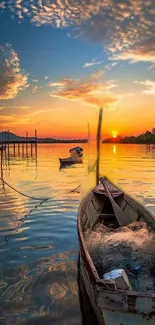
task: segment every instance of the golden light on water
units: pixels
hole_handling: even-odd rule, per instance
[[[113,145],[113,153],[116,154],[116,145]]]

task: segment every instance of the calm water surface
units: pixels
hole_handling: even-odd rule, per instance
[[[19,156],[11,147],[9,159],[3,155],[3,167],[1,172],[5,181],[20,191],[30,196],[50,199],[43,202],[27,198],[16,192],[0,181],[0,302],[0,324],[39,324],[66,324],[81,325],[81,314],[79,306],[77,279],[77,270],[78,242],[76,226],[77,214],[80,199],[88,190],[94,186],[95,176],[93,172],[88,176],[88,164],[91,168],[95,160],[95,151],[91,147],[88,154],[88,145],[84,143],[84,164],[63,169],[59,169],[59,157],[68,157],[68,150],[73,145],[65,144],[39,144],[37,148],[37,155],[29,149],[27,153],[20,152]],[[154,147],[148,148],[144,145],[122,145],[104,144],[101,151],[101,174],[106,175],[117,184],[143,204],[155,215],[155,151]],[[82,184],[81,194],[70,191]]]

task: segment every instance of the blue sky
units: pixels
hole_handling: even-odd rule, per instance
[[[72,137],[85,135],[87,121],[92,119],[101,104],[105,110],[104,132],[108,134],[114,131],[121,134],[137,133],[153,127],[152,120],[154,116],[155,74],[155,0],[114,0],[100,0],[96,3],[91,0],[67,0],[28,0],[0,1],[0,28],[2,32],[0,36],[0,62],[2,66],[0,76],[0,130],[8,129],[21,135],[28,129],[33,133],[34,127],[38,129],[40,136]],[[143,119],[141,125],[136,125],[136,120],[140,113]],[[127,115],[130,119],[130,124],[127,123]],[[61,131],[57,126],[61,126]]]

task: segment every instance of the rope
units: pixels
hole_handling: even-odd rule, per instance
[[[3,184],[5,184],[10,188],[21,195],[30,199],[41,201],[36,207],[35,205],[35,208],[30,210],[23,218],[21,218],[19,223],[17,227],[10,229],[10,231],[13,231],[18,229],[24,221],[25,220],[23,219],[27,217],[36,209],[46,201],[50,199],[48,198],[38,198],[27,195],[19,191],[13,187],[5,181],[4,180],[1,176],[0,179],[1,180]],[[8,238],[7,240],[6,235],[4,241],[0,246],[0,248],[6,244],[8,243]],[[0,259],[1,261],[1,257]]]
[[[95,167],[97,162],[97,160],[96,160],[92,168],[91,167],[91,171],[90,169],[88,173],[89,175]]]
[[[15,227],[7,230],[11,232],[12,231],[17,231],[23,222],[24,222],[25,218],[26,218],[36,209],[46,201],[49,199],[45,199],[43,200],[37,205],[32,209],[23,217],[18,221],[20,221],[18,225]],[[5,237],[4,241],[0,246],[0,248],[4,246],[4,245],[8,243],[8,240],[6,236]],[[1,261],[1,257],[0,259]]]
[[[3,184],[5,184],[10,188],[21,195],[30,199],[41,201],[36,207],[35,205],[35,208],[30,210],[24,217],[24,218],[21,218],[19,223],[17,227],[10,229],[10,231],[13,231],[18,229],[24,221],[24,219],[29,216],[32,212],[45,202],[46,201],[51,199],[49,198],[43,198],[33,197],[25,194],[16,189],[5,181],[1,176],[0,179],[1,180]],[[7,240],[6,235],[4,241],[0,246],[1,249],[5,244],[9,243],[8,242],[8,238]],[[70,194],[70,192],[74,192],[82,185],[77,186],[75,189],[74,189],[69,192]],[[78,190],[77,193],[79,193]],[[1,257],[0,259],[1,261]]]
[[[1,176],[0,179],[1,180],[3,184],[5,184],[10,188],[21,195],[30,199],[41,201],[36,207],[35,205],[35,210],[37,207],[41,205],[45,202],[51,198],[43,198],[33,197],[25,194],[16,189],[5,181]],[[24,221],[24,218],[20,219],[21,222],[18,225],[18,226],[12,229],[10,229],[10,231],[15,230],[17,230]],[[77,187],[67,193],[70,193],[75,192],[80,193],[80,192],[76,190],[82,186],[80,185],[77,186]],[[8,240],[5,235],[4,244],[3,242],[0,246],[0,248],[6,244],[8,243]],[[89,172],[88,174],[90,174],[94,168],[96,164],[96,160],[93,166]],[[28,214],[24,216],[25,218],[29,215],[31,214],[31,213],[34,209],[31,209]],[[1,257],[0,259],[1,261]]]
[[[74,192],[80,187],[82,186],[80,185],[78,186],[74,189],[68,192],[69,193]],[[77,193],[79,193],[78,190]]]
[[[68,192],[69,193],[75,192],[80,193],[79,191],[75,191],[80,187],[82,186],[80,185],[79,184],[76,188]],[[90,174],[95,167],[97,162],[96,160],[93,166],[89,172],[88,171],[88,176]]]
[[[43,201],[41,204],[46,201],[50,199],[48,198],[43,198],[33,197],[25,194],[16,189],[9,184],[5,181],[4,180],[1,176],[0,179],[0,180],[9,187],[13,190],[21,195],[30,199],[36,200]],[[77,187],[72,190],[67,193],[70,193],[75,192],[80,186],[81,188],[81,185],[78,185]],[[96,165],[96,160],[93,166],[89,172],[87,173],[90,174]],[[77,193],[79,193],[78,190]]]
[[[39,200],[44,202],[45,201],[49,200],[49,198],[39,198],[30,196],[23,193],[19,191],[10,185],[5,181],[4,180],[4,179],[0,177],[0,180],[5,184],[16,192],[28,198],[35,200]]]

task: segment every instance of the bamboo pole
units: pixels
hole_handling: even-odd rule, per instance
[[[88,128],[88,174],[90,170],[90,164],[89,166],[90,162],[90,128],[89,123],[87,124]]]
[[[18,142],[18,156],[20,156],[20,142]]]
[[[35,128],[35,145],[37,145],[37,130]]]
[[[88,143],[90,140],[90,127],[89,123],[87,124],[88,128]]]
[[[28,157],[28,132],[26,132],[26,157]]]
[[[7,138],[8,142],[8,156],[9,158],[9,153],[10,141],[9,135],[9,131],[8,129],[7,134],[8,140]]]
[[[98,127],[97,132],[97,154],[96,169],[96,186],[99,182],[100,170],[99,166],[100,168],[100,148],[101,134],[102,118],[102,114],[103,110],[101,106],[99,113]]]
[[[3,149],[1,148],[0,152],[1,150],[1,177],[2,179],[3,171]]]

